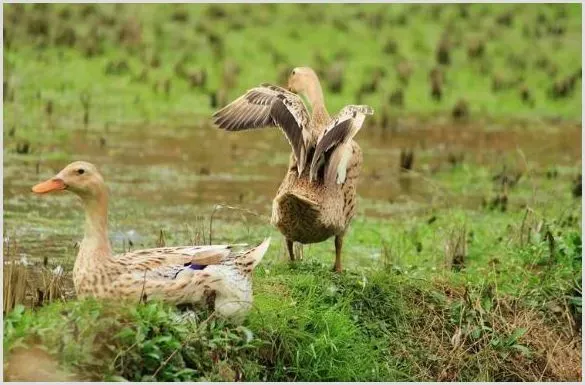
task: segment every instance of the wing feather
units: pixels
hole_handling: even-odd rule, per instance
[[[279,127],[288,139],[298,163],[298,171],[300,175],[304,167],[307,142],[310,136],[308,130],[309,114],[302,100],[299,96],[280,87],[264,83],[258,87],[253,88],[223,108],[213,114],[213,121],[218,127],[230,131],[236,131],[273,126]]]
[[[205,245],[201,246],[167,247],[147,249],[130,252],[117,256],[117,261],[128,266],[132,269],[143,267],[146,269],[152,269],[160,266],[177,264],[178,265],[194,264],[203,265],[217,264],[230,254],[231,250],[236,246],[243,246],[241,245]]]
[[[363,105],[350,105],[343,108],[340,112],[327,126],[318,139],[314,154],[312,160],[310,170],[310,179],[315,180],[320,167],[324,162],[324,158],[326,153],[333,148],[347,143],[355,136],[362,126],[366,115],[373,115],[373,108]],[[342,151],[334,157],[338,164],[343,158]],[[329,177],[326,179],[330,180],[333,178]],[[337,168],[339,164],[333,166]],[[346,178],[341,178],[338,180],[343,180]]]

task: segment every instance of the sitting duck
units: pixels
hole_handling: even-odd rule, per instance
[[[38,194],[43,194],[65,190],[75,193],[81,200],[85,211],[85,233],[74,264],[73,275],[74,286],[78,297],[92,296],[100,298],[145,300],[153,299],[175,304],[200,304],[205,302],[211,293],[215,295],[214,305],[217,314],[233,320],[241,320],[252,306],[252,291],[251,274],[269,248],[270,237],[254,248],[242,249],[242,245],[211,245],[166,247],[138,250],[113,256],[108,236],[107,216],[108,204],[108,191],[102,176],[92,163],[77,161],[68,165],[52,178],[33,186],[32,191]]]

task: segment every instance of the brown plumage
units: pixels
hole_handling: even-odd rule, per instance
[[[324,104],[322,88],[314,71],[306,66],[293,69],[288,81],[289,91],[281,87],[264,84],[249,90],[243,95],[213,115],[214,123],[224,130],[235,131],[272,126],[278,126],[288,139],[292,149],[288,170],[273,202],[271,223],[277,227],[286,238],[290,259],[294,261],[293,241],[305,244],[321,242],[335,235],[336,257],[334,271],[342,271],[341,258],[342,239],[356,210],[356,187],[362,163],[362,151],[353,138],[363,125],[366,115],[373,115],[373,108],[363,105],[347,105],[335,117],[331,118]],[[310,114],[301,99],[295,92],[308,98],[311,109]]]
[[[207,294],[215,293],[215,309],[218,314],[234,319],[240,319],[251,307],[252,298],[251,271],[260,261],[267,250],[270,240],[266,239],[263,243],[253,249],[241,250],[241,245],[218,245],[167,247],[139,250],[113,256],[108,237],[107,222],[108,191],[102,177],[94,165],[78,161],[68,165],[54,177],[33,187],[33,192],[41,194],[62,190],[69,190],[80,197],[85,210],[85,234],[74,265],[73,280],[77,296],[92,296],[104,298],[125,298],[139,301],[145,299],[159,299],[173,304],[200,303],[205,301]]]

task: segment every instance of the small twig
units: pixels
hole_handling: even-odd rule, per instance
[[[213,220],[215,213],[221,209],[225,208],[227,209],[244,212],[255,216],[260,217],[268,218],[267,216],[263,215],[251,210],[237,207],[225,204],[216,204],[214,208],[210,217],[209,232],[209,243],[211,246],[212,242],[212,238]]]
[[[551,264],[554,262],[555,258],[555,240],[553,235],[548,225],[546,227],[545,238],[547,239],[549,248],[549,256],[550,258],[549,263]]]
[[[520,147],[517,147],[516,149],[518,153],[519,153],[524,164],[527,176],[528,180],[529,179],[532,186],[532,204],[535,205],[536,201],[536,185],[532,177],[532,173],[529,167],[524,153]]]
[[[210,217],[209,232],[209,243],[211,246],[212,242],[212,236],[213,218],[214,216],[216,211],[222,207],[219,204],[215,206]]]
[[[80,94],[80,100],[84,110],[84,115],[83,119],[86,130],[89,122],[89,114],[91,99],[91,95],[86,91],[85,91]]]
[[[124,354],[128,352],[136,346],[140,341],[136,341],[126,349],[125,350],[118,353],[114,358],[112,364],[112,366],[115,366],[117,360]]]
[[[529,211],[533,211],[529,208],[531,207],[527,207],[523,218],[520,230],[520,245],[522,246],[524,245],[523,238],[524,231],[524,227],[528,214]]]
[[[498,284],[497,279],[494,279],[495,292],[494,295],[495,300],[496,304],[496,310],[498,311],[500,318],[504,318],[502,314],[499,297],[498,292],[499,294],[498,288]],[[492,272],[494,275],[495,276],[497,275],[496,271],[495,266],[496,265],[492,264]]]
[[[421,173],[414,170],[410,170],[409,173],[418,177],[424,182],[428,183],[431,186],[436,190],[441,191],[454,198],[458,197],[455,193],[451,192],[448,188],[443,186],[438,182],[426,177]]]
[[[146,275],[148,271],[148,269],[144,271],[143,284],[141,292],[139,299],[139,304],[143,302],[146,280]]]
[[[546,363],[544,368],[542,372],[538,381],[541,382],[548,367],[549,361],[548,356],[546,362]],[[557,346],[560,341],[561,337],[559,336],[550,354],[551,355],[553,354]]]

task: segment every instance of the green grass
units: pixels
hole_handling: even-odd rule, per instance
[[[60,379],[96,380],[419,381],[577,381],[581,379],[581,333],[577,328],[581,315],[581,200],[571,195],[572,182],[580,171],[581,154],[574,122],[581,121],[580,77],[565,97],[551,97],[553,84],[574,75],[581,65],[581,6],[496,4],[450,5],[373,4],[369,5],[114,5],[4,5],[5,42],[4,165],[4,255],[9,258],[29,257],[34,262],[48,255],[50,268],[60,263],[69,272],[81,232],[82,215],[75,196],[30,197],[30,186],[81,156],[101,166],[112,193],[110,224],[114,251],[126,250],[129,231],[139,235],[132,248],[154,247],[162,229],[167,245],[209,242],[209,219],[215,204],[225,203],[258,213],[222,209],[213,217],[213,242],[252,243],[271,234],[274,242],[254,275],[254,308],[243,325],[233,325],[202,309],[191,319],[180,321],[178,310],[163,304],[116,304],[74,299],[30,308],[19,307],[4,316],[4,366],[7,379],[30,376],[16,360],[40,362],[38,348],[62,371]],[[331,68],[343,64],[342,91],[325,93],[330,112],[350,103],[369,103],[377,113],[358,138],[366,156],[357,214],[344,241],[344,274],[330,273],[334,255],[333,240],[303,247],[304,261],[289,265],[281,235],[268,224],[270,201],[288,160],[288,148],[277,131],[255,131],[236,138],[210,130],[211,92],[226,91],[228,101],[260,82],[282,83],[288,67],[308,64],[323,73],[326,90],[332,80]],[[405,176],[393,171],[399,151],[410,146],[415,147],[415,169]],[[429,72],[438,65],[445,74],[444,96],[438,103],[430,97]],[[463,98],[470,104],[470,125],[460,125],[449,116],[456,102]],[[435,50],[445,30],[451,39],[450,64],[439,66]],[[174,69],[180,62],[188,73],[206,70],[207,85],[194,87]],[[386,72],[375,91],[358,101],[358,91],[380,68]],[[505,192],[493,178],[505,165],[508,177],[519,171],[522,177]],[[456,234],[464,233],[466,246],[460,269],[453,263]],[[469,59],[467,48],[475,38],[485,42],[483,57]],[[408,85],[400,82],[397,65],[406,60],[413,66]],[[389,95],[399,88],[404,92],[404,106],[391,105]],[[445,159],[460,150],[466,157],[461,164],[451,167]],[[396,129],[380,126],[383,114],[399,119]],[[87,126],[84,121],[83,95],[91,95]],[[491,90],[496,76],[511,84],[498,91]],[[528,88],[533,104],[521,101],[521,86]],[[222,74],[224,66],[238,65],[240,74]],[[503,209],[492,202],[504,193],[507,202]],[[31,144],[27,154],[15,150],[25,143]],[[74,35],[70,46],[61,42]],[[395,43],[395,53],[384,49]]]
[[[214,109],[210,107],[209,93],[226,86],[223,65],[235,64],[241,68],[234,87],[225,89],[231,99],[260,82],[281,82],[280,72],[291,66],[308,64],[325,73],[341,54],[343,67],[343,90],[337,94],[328,93],[327,101],[332,112],[346,104],[358,102],[356,94],[362,84],[371,81],[373,71],[378,68],[387,71],[377,90],[362,100],[381,112],[386,107],[390,93],[397,89],[404,90],[404,109],[396,108],[393,113],[424,114],[448,113],[459,99],[467,99],[472,115],[500,117],[581,119],[581,93],[573,92],[564,98],[553,99],[548,93],[554,83],[575,73],[580,67],[581,49],[580,32],[581,18],[580,5],[497,5],[479,4],[468,6],[372,5],[227,5],[220,7],[209,5],[176,6],[146,5],[139,7],[103,4],[86,6],[56,5],[46,6],[6,5],[4,14],[8,45],[4,59],[5,79],[15,100],[4,107],[5,127],[17,126],[17,137],[32,139],[36,142],[59,141],[55,134],[64,135],[73,127],[83,127],[82,92],[90,95],[89,126],[101,130],[107,123],[140,122],[168,122],[187,116],[209,115]],[[442,34],[447,31],[451,40],[450,64],[442,66],[446,79],[443,100],[435,103],[430,95],[429,71],[436,66],[435,51]],[[188,71],[203,69],[207,72],[207,85],[193,89],[173,70],[180,61]],[[398,82],[396,66],[403,60],[409,61],[413,69],[408,86]],[[467,58],[467,47],[474,38],[485,42],[484,56],[476,59]],[[521,80],[497,93],[491,90],[492,78],[502,75],[505,81]],[[522,83],[530,90],[534,103],[528,106],[519,96]],[[510,26],[498,24],[498,17],[509,12],[513,15]],[[75,38],[71,45],[60,43],[68,27]],[[52,123],[48,123],[45,114],[48,100],[54,105]],[[397,44],[396,53],[386,53],[383,48],[389,40]],[[113,72],[106,69],[122,61],[124,70]],[[220,54],[208,42],[218,36]],[[170,94],[164,94],[162,84],[168,80],[171,85]],[[560,36],[549,31],[557,26],[564,28]],[[91,56],[84,54],[88,46],[99,52]],[[172,19],[183,13],[187,21],[179,22]],[[153,57],[160,63],[152,66]],[[144,71],[147,79],[139,79]],[[462,17],[463,8],[469,16]]]
[[[498,284],[498,273],[475,276],[474,282],[457,282],[444,275],[420,277],[394,266],[368,273],[349,272],[339,275],[329,272],[329,266],[312,260],[291,267],[280,264],[261,267],[255,278],[256,299],[254,309],[243,326],[231,325],[204,312],[189,321],[178,321],[176,310],[159,304],[104,304],[91,300],[52,304],[35,311],[17,309],[6,316],[4,345],[6,352],[24,346],[43,346],[62,363],[65,370],[83,379],[105,380],[120,376],[130,380],[230,380],[241,378],[247,380],[394,381],[452,379],[462,381],[487,380],[532,380],[538,371],[550,379],[575,378],[577,372],[560,373],[544,367],[542,346],[555,341],[567,342],[554,325],[563,315],[546,315],[548,305],[565,306],[560,300],[571,287],[557,270],[566,264],[544,265],[539,282],[520,282],[527,290],[510,294]],[[579,254],[573,235],[567,235],[569,245],[559,248],[558,258],[576,259]],[[547,253],[546,243],[538,242],[529,247],[518,249],[516,259],[533,252]],[[456,344],[448,337],[455,333],[460,337]],[[442,373],[443,367],[453,372]]]
[[[548,218],[547,223],[554,236],[555,248],[537,231],[521,246],[518,239],[522,216],[498,212],[486,213],[479,222],[463,211],[454,211],[433,223],[368,221],[356,226],[350,234],[346,259],[377,255],[383,263],[375,265],[365,263],[340,275],[330,272],[330,247],[322,243],[305,253],[305,260],[292,266],[279,262],[280,254],[274,245],[254,276],[255,297],[254,308],[243,326],[232,325],[200,311],[194,321],[177,321],[177,310],[163,305],[107,304],[91,301],[57,302],[36,310],[17,309],[5,317],[4,348],[8,353],[23,346],[42,346],[63,365],[64,370],[81,379],[106,380],[120,376],[129,380],[246,380],[367,381],[496,380],[536,380],[540,374],[547,379],[577,379],[580,362],[566,334],[573,327],[566,320],[580,313],[580,284],[577,280],[581,273],[581,233],[573,226],[560,223],[562,218]],[[455,227],[464,222],[473,234],[463,272],[454,272],[445,267],[441,251],[443,220]],[[242,229],[221,221],[216,225],[224,238],[240,239]],[[546,358],[546,350],[556,343],[571,354],[569,361]],[[391,246],[388,250],[375,249],[380,233]],[[166,241],[174,244],[185,235],[170,233]],[[416,243],[422,244],[422,252],[416,252]]]

